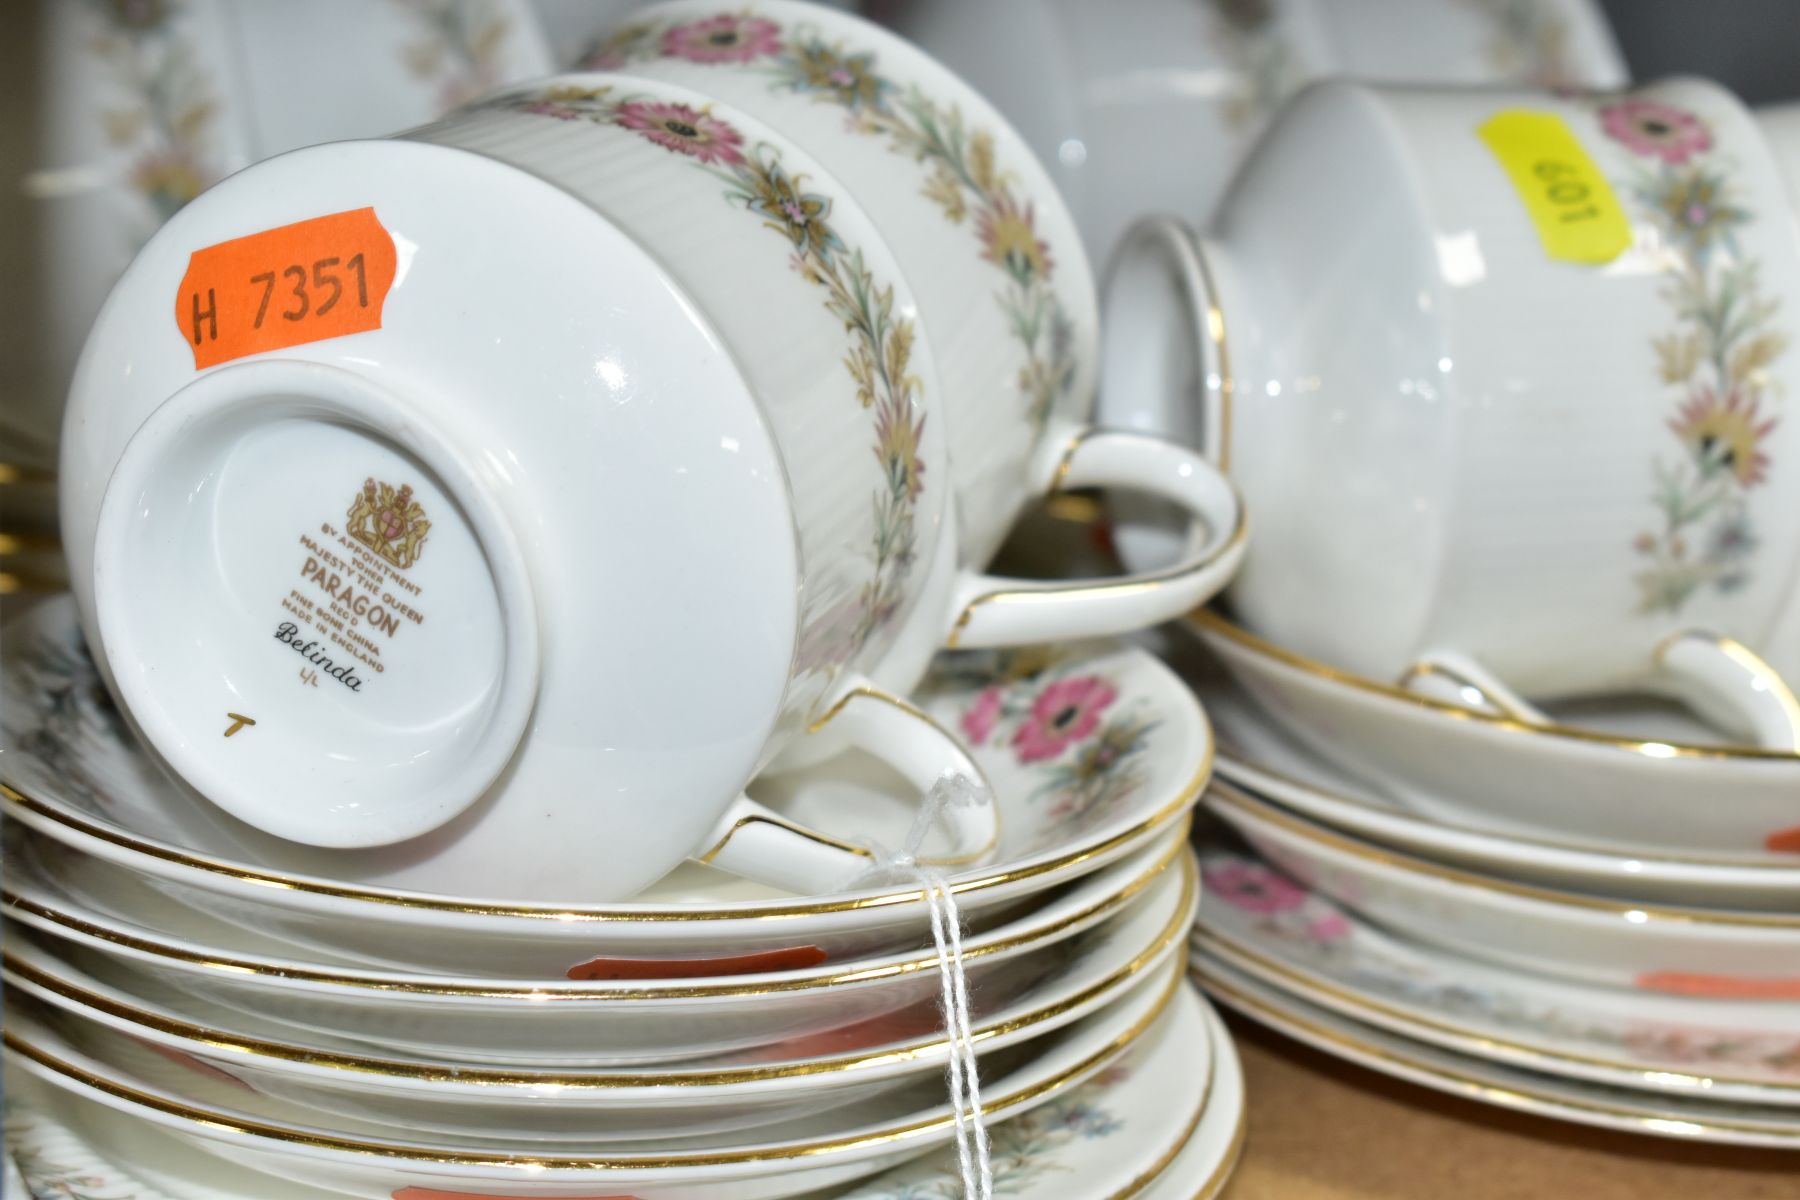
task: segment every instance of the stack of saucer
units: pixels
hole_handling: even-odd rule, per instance
[[[589,907],[516,904],[339,884],[244,855],[255,840],[167,782],[123,729],[85,652],[68,600],[47,600],[13,620],[6,630],[7,985],[12,1148],[40,1193],[77,1177],[184,1199],[459,1192],[550,1195],[574,1185],[641,1195],[953,1195],[958,1185],[942,1077],[948,1054],[921,891],[891,887],[800,899],[693,865],[627,902]],[[962,943],[997,1175],[1017,1194],[1210,1195],[1223,1180],[1241,1137],[1241,1085],[1232,1048],[1181,973],[1200,881],[1186,842],[1189,812],[1211,769],[1211,734],[1191,693],[1152,656],[1116,643],[1056,653],[948,656],[919,698],[928,712],[960,731],[995,787],[1003,831],[995,859],[948,880],[970,925]],[[761,796],[785,814],[854,795],[873,811],[905,812],[905,787],[854,761],[794,773]]]
[[[1800,757],[1718,744],[1691,720],[1641,701],[1584,705],[1581,726],[1523,724],[1357,677],[1280,649],[1209,611],[1192,624],[1216,660],[1197,669],[1200,692],[1219,733],[1219,779],[1208,794],[1213,820],[1199,838],[1207,896],[1193,944],[1196,972],[1226,1004],[1327,1051],[1445,1091],[1559,1118],[1672,1137],[1800,1148],[1800,872],[1779,834],[1800,786]],[[1753,827],[1773,834],[1764,853],[1732,848],[1728,840]]]
[[[180,209],[144,246],[93,323],[69,399],[58,484],[71,593],[9,631],[5,755],[8,1055],[48,1137],[145,1146],[126,1167],[165,1192],[270,1195],[267,1182],[367,1196],[626,1194],[646,1200],[795,1196],[901,1170],[874,1192],[1068,1195],[1210,1192],[1229,1163],[1243,1109],[1229,1049],[1183,972],[1199,885],[1186,820],[1211,770],[1211,733],[1194,697],[1163,665],[1113,639],[1186,613],[1225,584],[1246,547],[1238,495],[1199,451],[1159,437],[1094,429],[1099,303],[1073,219],[1024,141],[964,82],[896,36],[829,8],[775,0],[728,8],[679,0],[645,9],[595,49],[588,71],[512,87],[397,136],[313,146],[248,166]],[[1185,513],[1175,567],[1103,580],[1009,579],[988,566],[1025,512],[1070,486],[1143,490]],[[21,1133],[27,1177],[57,1170]]]
[[[1790,125],[1701,80],[1670,80],[1607,94],[1385,87],[1336,79],[1296,97],[1247,158],[1202,237],[1169,219],[1147,219],[1127,234],[1107,287],[1109,336],[1119,340],[1101,410],[1118,424],[1202,443],[1242,490],[1256,537],[1219,614],[1193,618],[1215,665],[1197,684],[1221,737],[1221,776],[1209,806],[1240,841],[1207,832],[1198,968],[1223,998],[1334,1050],[1485,1099],[1675,1136],[1800,1145],[1800,703],[1793,691],[1800,478],[1777,467],[1800,453],[1800,428],[1781,407],[1800,385],[1794,318],[1800,292]],[[1155,566],[1160,533],[1151,514],[1115,510],[1117,546],[1133,567]]]

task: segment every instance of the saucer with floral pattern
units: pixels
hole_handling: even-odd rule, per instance
[[[1523,1070],[1418,1041],[1342,1016],[1283,989],[1272,987],[1203,952],[1194,957],[1194,975],[1215,1000],[1266,1026],[1331,1055],[1382,1073],[1456,1096],[1522,1112],[1582,1124],[1680,1140],[1800,1150],[1800,1121],[1794,1110],[1649,1092]]]
[[[1402,939],[1307,887],[1248,851],[1209,832],[1201,852],[1207,894],[1195,939],[1196,948],[1265,984],[1357,1021],[1462,1053],[1533,1071],[1657,1093],[1768,1106],[1800,1106],[1800,1008],[1790,1004],[1642,992],[1539,977],[1466,959],[1448,950]]]

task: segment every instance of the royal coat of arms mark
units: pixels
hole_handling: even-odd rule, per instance
[[[397,488],[369,477],[347,511],[347,533],[401,570],[408,568],[417,561],[431,526],[408,484]]]

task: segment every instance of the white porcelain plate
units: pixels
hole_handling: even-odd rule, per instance
[[[1139,1046],[1101,1074],[1039,1109],[993,1128],[997,1192],[1016,1200],[1063,1200],[1071,1196],[1151,1200],[1212,1200],[1228,1178],[1244,1139],[1243,1073],[1227,1031],[1198,997],[1213,1064],[1210,1080],[1192,1068],[1206,1057],[1187,1028],[1171,1030],[1167,1041]],[[183,1143],[151,1125],[93,1103],[59,1096],[34,1081],[22,1078],[6,1120],[7,1143],[39,1195],[90,1195],[100,1200],[324,1200],[332,1194],[191,1153]],[[958,1200],[954,1154],[941,1153],[895,1168],[858,1185],[816,1193],[809,1200]],[[161,1189],[143,1181],[151,1173],[164,1182]]]
[[[58,862],[63,886],[90,900],[99,876],[121,874],[226,922],[318,952],[402,969],[493,978],[561,979],[598,957],[682,959],[681,975],[740,971],[743,955],[798,951],[835,960],[924,940],[929,925],[921,889],[902,885],[801,900],[699,868],[681,869],[633,902],[606,905],[532,904],[354,886],[333,880],[331,854],[261,835],[172,786],[133,741],[104,692],[74,625],[72,606],[65,601],[40,605],[6,630],[8,648],[0,688],[0,776],[5,814],[71,848]],[[1211,769],[1211,732],[1192,692],[1152,656],[1116,642],[1042,651],[946,655],[918,700],[938,720],[963,734],[996,789],[1002,830],[995,861],[952,878],[962,911],[976,920],[1112,863],[1146,845],[1190,810]],[[859,836],[902,845],[916,798],[872,764],[846,757],[760,785],[758,798],[827,831],[847,808],[866,820]]]
[[[190,1101],[205,1102],[194,1081],[226,1081],[315,1110],[315,1122],[342,1115],[389,1128],[391,1136],[483,1137],[491,1140],[619,1142],[727,1132],[769,1124],[883,1094],[907,1083],[941,1077],[950,1052],[935,999],[844,1029],[712,1058],[609,1072],[572,1072],[566,1067],[481,1069],[462,1063],[320,1049],[316,1039],[296,1043],[240,1014],[230,1026],[187,1019],[172,994],[151,1001],[109,986],[25,939],[14,937],[6,945],[4,978],[9,994],[36,1009],[42,1004],[64,1017],[59,1026],[75,1045],[109,1063],[135,1042],[189,1068],[190,1077],[172,1075],[164,1082]],[[982,1054],[1045,1036],[1116,1000],[1184,951],[1198,896],[1197,873],[1184,851],[1182,864],[1116,919],[974,990],[973,1030]]]
[[[83,909],[38,881],[30,855],[13,853],[1,891],[12,923],[50,936],[41,944],[99,980],[221,1030],[269,1036],[355,1054],[400,1055],[449,1063],[556,1069],[613,1068],[687,1059],[808,1039],[824,1050],[854,1050],[857,1039],[911,1005],[934,1002],[939,987],[936,951],[928,948],[835,963],[770,965],[748,973],[707,979],[669,978],[617,969],[579,980],[496,980],[314,965],[251,950],[233,953],[191,926],[205,919],[147,889],[129,907],[141,924]],[[1187,853],[1180,826],[1132,857],[1059,890],[1016,919],[964,937],[964,962],[983,1009],[1025,973],[1052,960],[1062,943],[1124,912],[1167,876],[1181,874]]]
[[[1196,961],[1196,974],[1214,999],[1274,1029],[1336,1057],[1446,1093],[1507,1108],[1577,1123],[1683,1140],[1800,1149],[1800,1117],[1790,1110],[1649,1093],[1528,1072],[1448,1051],[1339,1016],[1289,993],[1269,987],[1218,961],[1201,955]]]
[[[1790,864],[1649,852],[1630,853],[1548,836],[1507,835],[1424,814],[1340,769],[1285,731],[1237,686],[1224,678],[1210,677],[1196,683],[1219,737],[1218,774],[1250,790],[1345,831],[1443,862],[1528,882],[1610,896],[1678,904],[1778,911],[1800,909],[1800,860]]]
[[[1214,1060],[1214,1089],[1199,1127],[1169,1166],[1142,1192],[1142,1200],[1212,1200],[1224,1191],[1241,1157],[1247,1136],[1246,1092],[1242,1065],[1229,1030],[1214,1011],[1208,1010]]]
[[[1561,982],[1493,968],[1443,950],[1398,940],[1229,843],[1211,840],[1202,852],[1208,886],[1196,946],[1260,980],[1349,1017],[1413,1038],[1522,1068],[1661,1093],[1733,1100],[1762,1105],[1800,1105],[1800,1006],[1659,995]]]
[[[1742,1001],[1791,1002],[1800,998],[1800,914],[1690,908],[1606,899],[1523,884],[1446,866],[1345,835],[1221,782],[1208,793],[1208,806],[1282,870],[1391,931],[1471,957],[1537,974],[1638,991]]]
[[[15,1016],[5,1034],[9,1065],[74,1096],[93,1100],[171,1131],[189,1147],[286,1178],[372,1200],[416,1200],[436,1190],[507,1196],[570,1196],[579,1188],[655,1200],[772,1200],[852,1181],[947,1144],[954,1121],[936,1084],[920,1109],[892,1100],[837,1109],[781,1128],[775,1140],[722,1146],[710,1138],[663,1142],[647,1154],[617,1154],[578,1146],[533,1154],[463,1141],[454,1144],[385,1140],[367,1127],[340,1117],[329,1126],[305,1125],[291,1106],[221,1086],[204,1107],[187,1104],[153,1079],[167,1062],[150,1054],[128,1074],[92,1059],[39,1023]],[[1150,979],[1121,1001],[984,1072],[983,1105],[996,1122],[1018,1118],[1103,1071],[1136,1045],[1158,1046],[1166,1036],[1204,1038],[1201,1005],[1182,988],[1180,966],[1164,978]]]
[[[1190,1200],[1212,1195],[1228,1173],[1244,1117],[1241,1067],[1229,1037],[1216,1015],[1207,1009],[1202,1027],[1173,1032],[1160,1046],[1133,1052],[1077,1090],[993,1131],[994,1195],[1025,1200],[1175,1196]],[[954,1153],[941,1153],[892,1170],[842,1194],[843,1200],[961,1200],[963,1193]]]
[[[1800,863],[1800,824],[1793,799],[1800,788],[1800,754],[1699,743],[1693,733],[1665,732],[1664,716],[1592,706],[1570,716],[1581,724],[1533,725],[1496,717],[1342,671],[1275,646],[1206,609],[1187,624],[1255,700],[1321,755],[1403,799],[1411,808],[1447,822],[1525,837],[1578,841],[1619,853],[1759,862],[1791,867]]]

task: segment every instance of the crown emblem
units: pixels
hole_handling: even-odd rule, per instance
[[[398,568],[407,569],[418,560],[431,525],[408,484],[397,488],[369,477],[347,511],[347,533]]]

